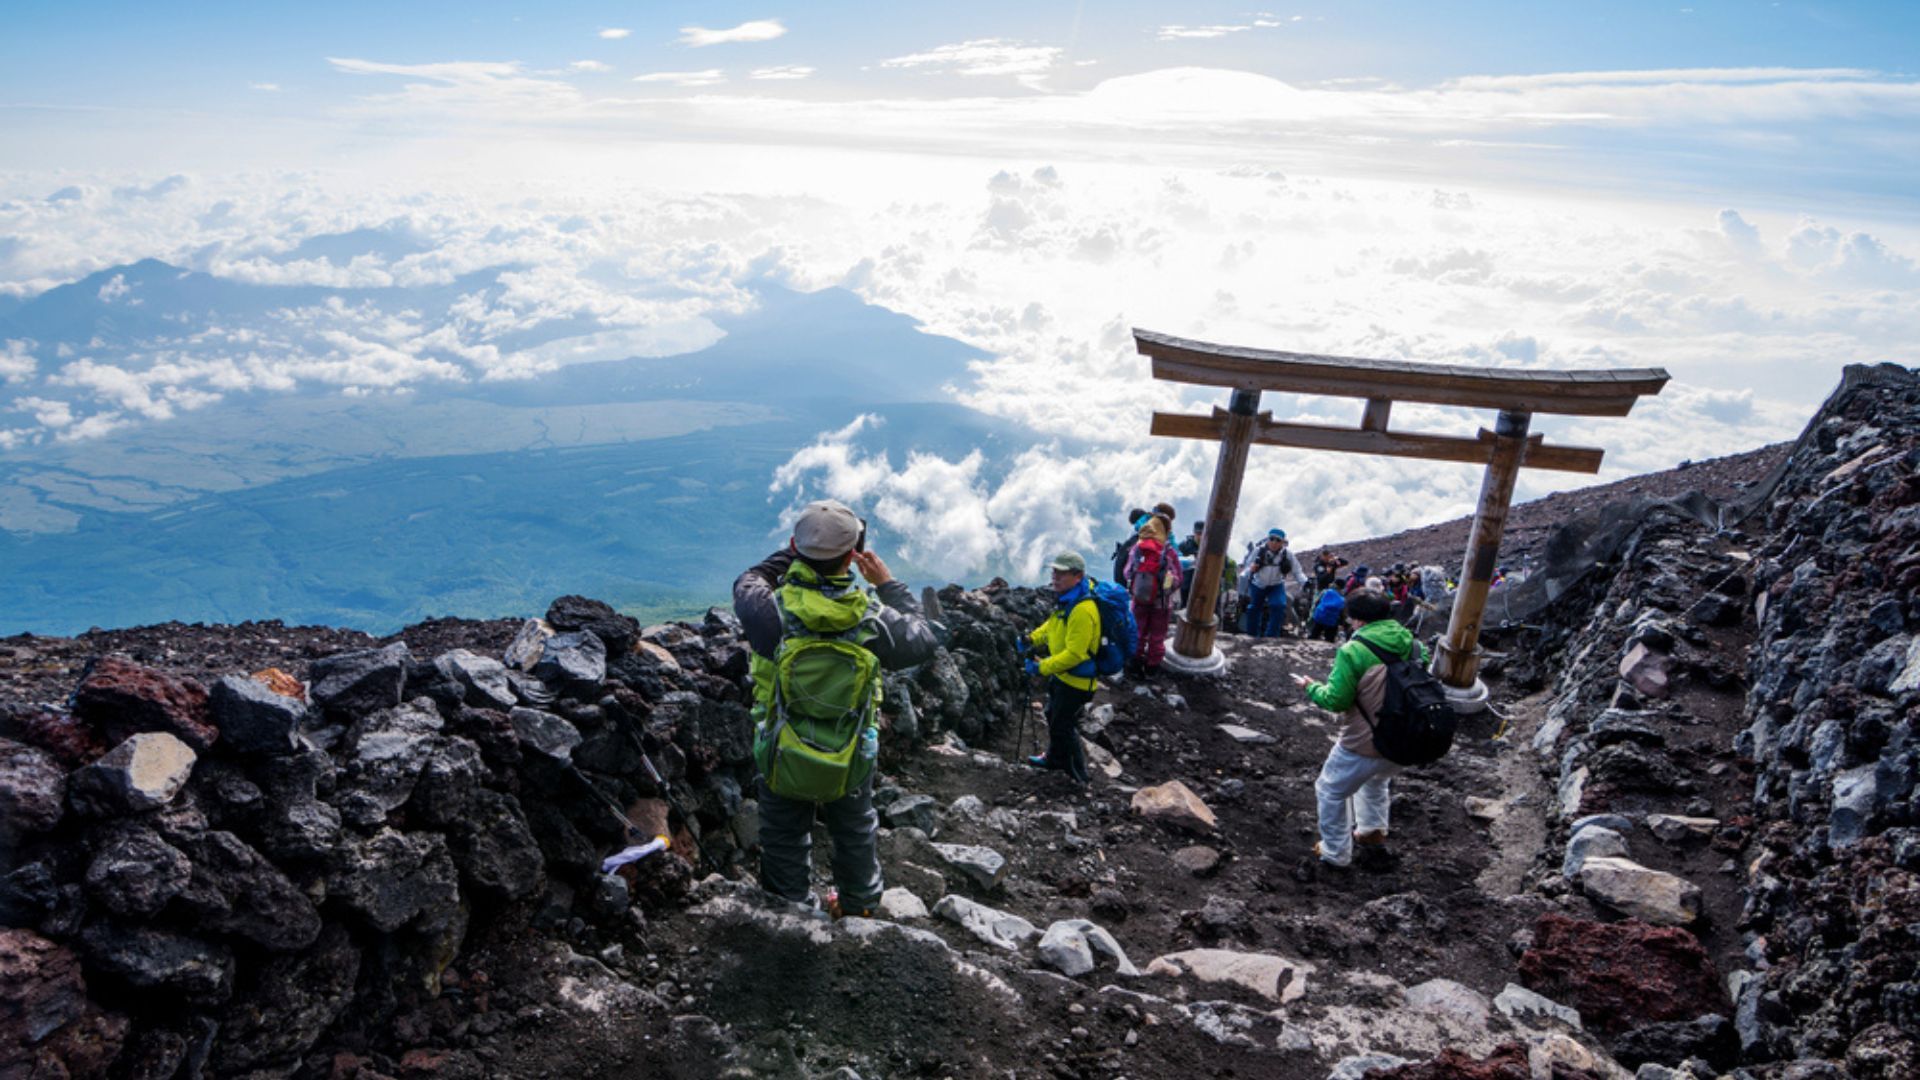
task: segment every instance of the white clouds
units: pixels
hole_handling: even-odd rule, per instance
[[[1064,54],[1064,49],[1053,46],[1030,45],[991,37],[944,45],[925,51],[882,60],[881,66],[887,68],[918,68],[975,77],[1008,76],[1030,81],[1046,75],[1058,64]]]
[[[813,75],[816,71],[815,67],[796,65],[782,65],[752,70],[749,77],[755,80],[796,80],[805,79]]]
[[[634,77],[633,81],[639,83],[655,83],[691,87],[716,85],[727,81],[722,69],[705,69],[697,71],[664,71],[647,73]]]
[[[1257,18],[1247,23],[1238,24],[1182,25],[1162,25],[1157,32],[1158,41],[1168,41],[1195,39],[1215,39],[1258,29],[1278,28],[1285,24],[1272,18]],[[1300,21],[1296,15],[1294,21]]]
[[[124,274],[117,274],[97,290],[97,296],[101,301],[111,303],[125,297],[131,290],[125,280]]]
[[[33,341],[10,339],[0,343],[0,382],[11,384],[26,382],[36,374],[38,364],[31,352]]]
[[[248,86],[254,90],[269,93],[278,93],[283,90],[280,84],[269,82],[252,82]]]
[[[689,47],[706,47],[720,44],[765,42],[779,38],[787,33],[785,26],[777,19],[747,21],[731,28],[713,29],[694,26],[681,27],[681,36],[675,43]]]
[[[620,40],[629,37],[633,31],[628,28],[605,28],[598,31],[597,36],[604,40]]]
[[[588,59],[572,61],[568,66],[568,70],[576,72],[589,73],[603,73],[613,71],[612,67],[604,62]]]

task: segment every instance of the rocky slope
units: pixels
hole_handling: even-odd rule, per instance
[[[316,628],[179,626],[0,642],[0,1075],[522,1076],[1603,1077],[1896,1077],[1920,1074],[1913,720],[1920,703],[1920,381],[1909,371],[1857,368],[1775,469],[1722,514],[1704,499],[1591,510],[1614,524],[1541,542],[1587,555],[1531,617],[1488,640],[1496,712],[1469,719],[1448,759],[1395,780],[1393,844],[1342,874],[1313,865],[1313,782],[1330,726],[1290,688],[1290,673],[1325,671],[1330,645],[1226,639],[1233,669],[1217,680],[1112,686],[1085,725],[1097,776],[1085,790],[1014,764],[1038,736],[1011,642],[1046,606],[1030,589],[943,590],[949,641],[934,663],[891,680],[881,787],[888,896],[882,918],[837,921],[771,901],[750,885],[756,845],[740,639],[729,615],[644,629],[595,602],[563,597],[539,622],[424,623],[387,640]],[[603,874],[602,858],[661,832],[670,848]]]

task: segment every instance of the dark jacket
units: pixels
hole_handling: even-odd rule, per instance
[[[1124,583],[1126,579],[1126,573],[1131,557],[1133,549],[1139,538],[1139,533],[1131,534],[1127,539],[1116,544],[1114,555],[1112,581]]]
[[[896,670],[916,666],[932,659],[939,642],[907,586],[896,579],[877,587],[876,593],[882,604],[871,611],[878,632],[866,644],[885,669]],[[783,633],[774,593],[796,556],[791,549],[780,549],[738,577],[733,588],[735,615],[739,618],[750,647],[762,657],[772,659]],[[827,579],[837,585],[851,582],[849,574]]]

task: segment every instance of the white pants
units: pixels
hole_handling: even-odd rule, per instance
[[[1370,758],[1349,751],[1336,744],[1330,752],[1316,781],[1322,860],[1338,865],[1348,865],[1352,858],[1352,835],[1355,830],[1385,832],[1389,826],[1390,778],[1402,768],[1383,758]],[[1349,814],[1349,799],[1353,805],[1353,814]]]

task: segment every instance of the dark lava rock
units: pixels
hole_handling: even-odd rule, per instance
[[[82,935],[83,952],[89,968],[113,977],[137,989],[176,992],[193,1004],[216,1004],[226,999],[231,991],[235,963],[231,951],[224,946],[168,931],[103,923],[89,926]]]
[[[102,756],[111,745],[91,727],[70,714],[42,708],[0,706],[0,735],[48,753],[68,772]]]
[[[1577,1009],[1590,1027],[1615,1033],[1650,1022],[1690,1019],[1725,1008],[1725,1001],[1711,960],[1696,937],[1679,928],[1657,928],[1633,920],[1606,925],[1551,913],[1540,916],[1533,928],[1533,944],[1520,959],[1519,974],[1522,985]]]
[[[91,895],[113,913],[128,917],[148,917],[156,914],[188,885],[194,871],[187,855],[144,826],[126,826],[99,847],[84,876]]]
[[[448,912],[459,902],[457,872],[444,841],[438,834],[404,834],[387,828],[367,840],[352,839],[342,846],[341,866],[328,880],[329,901],[336,900],[364,917],[377,930],[390,934],[424,913],[437,916]]]
[[[532,708],[515,708],[509,716],[522,750],[536,753],[550,760],[562,762],[570,761],[574,748],[580,745],[582,738],[578,730],[564,719],[551,713]]]
[[[364,713],[400,704],[411,654],[405,642],[396,642],[379,649],[339,653],[314,661],[310,669],[310,696],[316,706],[329,711],[350,714]]]
[[[456,826],[466,818],[485,772],[485,767],[479,747],[470,740],[454,736],[437,739],[420,772],[408,804],[409,821],[439,829]]]
[[[511,709],[517,702],[505,665],[495,660],[461,648],[442,654],[434,659],[432,667],[443,680],[459,687],[461,692],[460,699],[464,704],[478,708]]]
[[[344,926],[330,923],[308,952],[271,958],[248,977],[221,1017],[219,1034],[212,1053],[212,1064],[221,1076],[296,1062],[339,1017],[350,1004],[362,957]]]
[[[383,811],[391,812],[407,802],[421,772],[438,743],[443,722],[438,712],[419,701],[383,709],[357,720],[346,737],[346,786],[372,797]]]
[[[543,854],[517,801],[511,796],[483,788],[474,792],[467,814],[448,836],[454,861],[466,883],[481,893],[508,900],[520,899],[537,893],[544,881]]]
[[[1362,920],[1371,928],[1384,937],[1410,939],[1443,934],[1449,924],[1445,910],[1432,904],[1419,892],[1406,892],[1378,898],[1365,904],[1360,911]]]
[[[12,846],[25,836],[51,829],[63,816],[67,782],[65,772],[51,756],[39,749],[6,739],[0,739],[0,865],[12,866]]]
[[[1688,611],[1688,617],[1693,621],[1702,625],[1714,627],[1728,627],[1738,625],[1742,619],[1744,608],[1740,603],[1722,596],[1710,594],[1698,600]]]
[[[904,795],[891,802],[886,808],[883,815],[890,827],[911,826],[931,835],[935,832],[938,822],[936,800],[927,794]]]
[[[589,632],[577,631],[555,635],[545,640],[540,658],[533,668],[534,675],[551,686],[562,687],[599,684],[606,678],[608,649],[601,639]]]
[[[0,928],[0,1077],[102,1076],[120,1052],[129,1025],[123,1017],[104,1013],[88,999],[79,959],[69,950],[27,930]]]
[[[175,677],[113,656],[96,660],[74,694],[74,709],[80,717],[100,730],[110,743],[117,743],[138,732],[161,731],[171,733],[199,752],[208,749],[218,737],[218,731],[207,721],[208,693],[196,680]]]
[[[1124,921],[1132,911],[1124,892],[1108,887],[1094,889],[1091,895],[1089,907],[1093,914],[1103,920],[1114,922]]]
[[[1686,1022],[1673,1021],[1642,1025],[1614,1038],[1609,1046],[1614,1057],[1630,1069],[1646,1063],[1674,1065],[1689,1058],[1701,1058],[1719,1070],[1730,1069],[1739,1052],[1733,1024],[1724,1015],[1708,1014]]]
[[[197,928],[238,937],[273,951],[297,950],[311,944],[320,931],[321,921],[311,899],[280,870],[232,833],[210,831],[183,841],[192,862],[191,882],[179,896],[179,904],[195,916]]]
[[[268,755],[287,754],[296,750],[295,735],[307,711],[304,703],[277,693],[251,677],[230,675],[217,680],[209,693],[209,711],[212,722],[219,731],[224,745],[242,753]]]
[[[545,617],[547,622],[558,631],[587,631],[602,642],[605,657],[617,657],[632,652],[640,634],[640,626],[636,619],[618,613],[604,602],[574,595],[559,597],[550,606]]]

